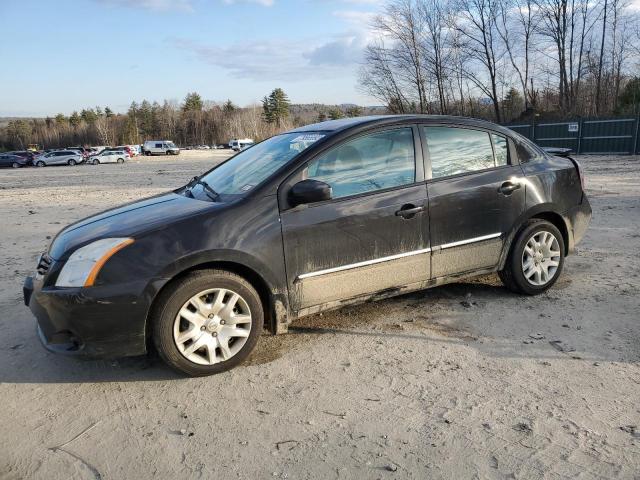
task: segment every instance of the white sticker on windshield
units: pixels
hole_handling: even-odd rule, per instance
[[[300,135],[292,139],[290,143],[308,142],[312,143],[317,141],[324,137],[326,135],[316,133],[312,133],[310,134],[306,134]]]
[[[242,187],[241,187],[240,191],[245,192],[250,190],[255,186],[251,184],[247,184]]]

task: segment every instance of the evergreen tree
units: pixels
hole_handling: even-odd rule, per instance
[[[86,123],[91,125],[92,124],[96,121],[98,116],[94,110],[92,109],[83,109],[81,112],[80,116]]]
[[[345,112],[347,117],[357,117],[361,115],[362,115],[363,109],[357,105],[353,105],[353,106],[348,107]]]
[[[508,121],[515,118],[521,114],[524,104],[524,100],[522,96],[519,91],[512,87],[507,92],[502,102],[502,106],[503,114],[504,119]]]
[[[69,118],[69,122],[73,127],[77,127],[81,122],[81,118],[77,111],[74,111],[70,117]]]
[[[227,100],[223,105],[222,109],[224,113],[231,113],[237,110],[238,107],[237,106],[233,104],[231,100]]]
[[[68,123],[68,119],[61,113],[60,113],[55,116],[55,121],[58,126],[63,126],[67,124]]]
[[[328,115],[331,120],[335,120],[340,119],[344,117],[344,114],[340,108],[335,107],[331,109],[330,109],[328,113]]]
[[[112,110],[107,106],[106,106],[104,110],[104,114],[106,118],[110,118],[114,116],[114,114]]]
[[[635,77],[628,82],[622,92],[619,99],[619,104],[624,110],[636,112],[640,112],[640,77]]]
[[[264,97],[263,102],[263,117],[267,123],[275,123],[279,128],[285,120],[289,117],[290,113],[289,109],[290,107],[290,102],[285,92],[280,88],[275,88],[268,97]]]
[[[203,101],[200,95],[195,92],[191,92],[193,93],[188,93],[185,99],[183,107],[183,111],[187,112],[192,111],[202,111],[203,107]]]

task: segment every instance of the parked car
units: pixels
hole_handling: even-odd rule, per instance
[[[583,188],[584,174],[576,161],[550,155],[510,129],[482,121],[453,117],[403,115],[342,119],[308,126],[277,135],[234,156],[176,190],[118,207],[78,222],[60,231],[38,262],[36,275],[26,278],[23,298],[37,319],[39,335],[47,348],[67,354],[117,356],[144,354],[150,341],[169,365],[191,376],[206,375],[228,370],[244,360],[257,343],[264,326],[274,333],[283,333],[295,318],[354,303],[387,297],[497,271],[508,289],[531,296],[546,291],[560,278],[566,255],[572,253],[588,227],[592,212]]]
[[[129,158],[129,154],[123,150],[116,151],[110,150],[105,150],[99,154],[90,156],[88,160],[88,164],[96,165],[106,163],[123,163]]]
[[[237,152],[245,149],[255,144],[254,140],[250,139],[246,138],[248,139],[234,139],[229,142],[229,145],[231,149]]]
[[[28,166],[29,162],[27,159],[21,156],[9,153],[0,153],[0,167],[9,167],[18,168]]]
[[[170,140],[153,140],[151,141],[145,141],[143,148],[144,154],[148,156],[157,154],[172,155],[177,155],[180,153],[180,149]]]
[[[6,153],[18,156],[19,156],[25,159],[26,161],[26,165],[28,166],[32,166],[34,158],[40,153],[36,151],[25,150],[21,150],[23,151],[16,151],[8,152]]]
[[[83,158],[85,160],[88,158],[91,153],[90,149],[89,148],[81,147],[68,147],[59,150],[73,151],[79,153]]]
[[[76,150],[58,150],[43,154],[34,159],[35,166],[42,167],[53,165],[65,165],[74,166],[80,164],[85,160],[82,154]]]

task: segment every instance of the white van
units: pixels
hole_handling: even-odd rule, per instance
[[[229,146],[232,150],[236,151],[240,151],[245,149],[251,146],[255,143],[253,139],[246,138],[244,139],[234,139],[229,142]]]
[[[155,154],[172,155],[177,155],[180,153],[180,149],[170,140],[151,140],[149,141],[145,141],[143,147],[144,155],[150,156]]]

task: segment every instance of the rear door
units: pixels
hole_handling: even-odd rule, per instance
[[[430,268],[427,197],[423,176],[423,165],[417,127],[403,126],[364,134],[335,146],[311,161],[282,185],[281,189],[288,189],[299,181],[309,178],[329,183],[333,192],[331,200],[290,208],[281,204],[281,220],[287,277],[292,310],[305,314],[335,305],[343,300],[389,290],[397,290],[408,285],[417,287],[430,278]]]
[[[504,240],[523,211],[525,204],[525,187],[521,167],[511,159],[509,141],[505,136],[488,130],[453,126],[422,126],[422,132],[425,143],[426,168],[431,177],[428,182],[430,230],[432,249],[432,274],[434,278],[494,267],[498,264]]]

